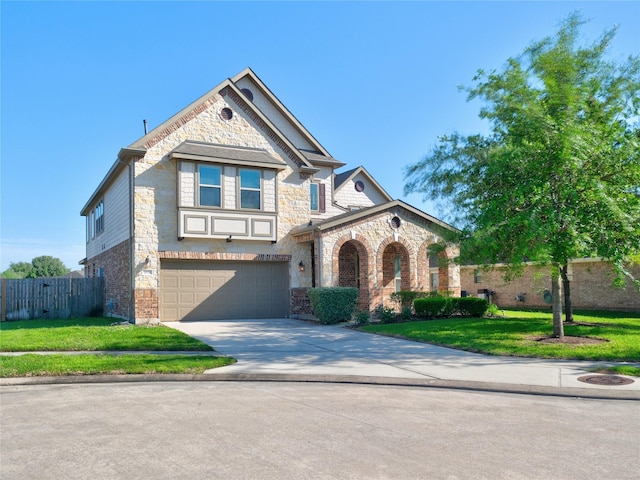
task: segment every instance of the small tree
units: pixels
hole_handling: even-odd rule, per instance
[[[551,269],[555,336],[563,337],[561,285],[565,285],[565,305],[570,307],[570,293],[567,269],[570,259],[595,255],[612,261],[620,282],[631,273],[624,267],[629,256],[640,252],[640,129],[637,124],[640,111],[640,57],[631,57],[621,65],[605,60],[605,53],[615,35],[615,29],[608,31],[591,47],[577,47],[582,19],[575,13],[564,22],[556,35],[534,43],[519,57],[509,59],[503,71],[479,72],[474,79],[475,85],[466,89],[469,98],[485,101],[479,116],[490,121],[491,132],[489,136],[455,134],[441,138],[439,145],[423,160],[407,168],[405,193],[419,192],[433,199],[448,198],[462,228],[461,249],[469,260],[484,264],[507,263],[507,278],[520,274],[527,259],[548,265]]]

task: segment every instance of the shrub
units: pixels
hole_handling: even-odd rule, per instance
[[[446,297],[435,296],[431,297],[419,298],[414,301],[414,308],[416,315],[424,317],[432,317],[445,316],[446,304],[451,302],[451,297]]]
[[[394,310],[392,308],[388,307],[382,307],[379,312],[379,318],[382,323],[390,323],[394,322],[396,318],[396,314]]]
[[[354,312],[359,293],[358,288],[348,287],[324,287],[322,288],[311,288],[307,291],[310,301],[313,313],[323,324],[333,324],[345,321],[350,320]]]
[[[412,311],[411,307],[409,306],[403,306],[401,312],[401,318],[405,321],[407,321],[411,319]]]
[[[416,299],[414,303],[414,307],[416,315],[426,317],[449,317],[455,314],[465,316],[482,317],[488,308],[488,302],[484,299],[473,297],[466,297],[462,298],[456,297],[429,297]]]
[[[399,291],[391,294],[390,296],[391,300],[397,303],[403,307],[409,306],[411,308],[417,298],[421,298],[426,297],[431,295],[431,292],[413,291]]]
[[[369,323],[370,319],[370,315],[368,311],[364,310],[356,313],[355,318],[355,323],[358,325],[365,324]]]
[[[458,306],[457,309],[460,315],[465,316],[478,317],[482,317],[486,312],[489,307],[489,304],[487,300],[481,298],[471,297],[466,297],[462,298],[456,298]]]

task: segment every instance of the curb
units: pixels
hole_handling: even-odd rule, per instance
[[[49,385],[128,383],[207,381],[212,382],[266,382],[348,384],[410,387],[443,389],[469,391],[579,398],[591,399],[640,401],[640,392],[627,390],[601,390],[584,388],[570,388],[498,383],[425,379],[408,379],[385,377],[334,375],[311,375],[244,373],[224,373],[222,374],[139,374],[121,375],[95,375],[73,376],[0,378],[0,386]]]

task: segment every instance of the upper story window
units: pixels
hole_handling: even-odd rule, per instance
[[[95,234],[97,235],[103,232],[104,228],[104,202],[102,201],[96,206],[95,213]]]
[[[319,184],[317,183],[310,183],[310,210],[313,211],[319,211]]]
[[[104,231],[104,201],[100,201],[87,217],[87,227],[86,238],[87,242],[88,242]]]
[[[315,212],[321,213],[325,212],[325,184],[312,182],[310,185],[310,211]]]
[[[240,200],[240,208],[247,209],[261,209],[261,170],[240,169],[239,172]]]
[[[199,206],[206,206],[221,207],[221,167],[217,166],[199,165],[198,171],[199,173]]]

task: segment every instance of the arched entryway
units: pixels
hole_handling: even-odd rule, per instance
[[[381,283],[383,299],[383,304],[387,303],[391,294],[395,292],[411,290],[410,263],[410,255],[407,249],[402,243],[396,242],[392,242],[383,248],[381,262]]]
[[[356,240],[349,240],[342,244],[339,248],[337,256],[337,262],[338,266],[337,285],[343,287],[351,287],[358,288],[360,293],[358,304],[358,308],[362,310],[369,310],[369,260],[365,246],[360,242]]]

